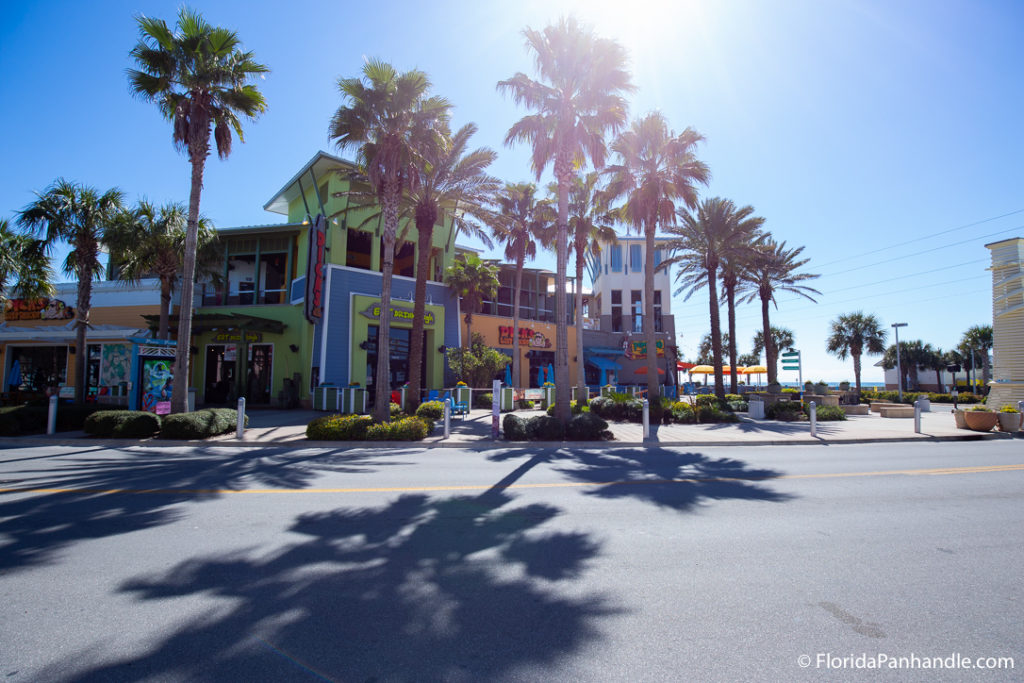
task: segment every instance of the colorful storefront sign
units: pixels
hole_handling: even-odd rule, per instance
[[[627,341],[625,347],[625,356],[630,359],[634,360],[647,358],[647,341]],[[664,340],[656,340],[657,357],[664,357]]]
[[[31,320],[53,320],[70,319],[74,317],[74,309],[66,305],[64,301],[58,299],[44,298],[36,298],[32,299],[9,299],[4,306],[4,321]]]
[[[235,333],[224,332],[220,333],[216,333],[213,337],[213,341],[218,343],[231,342],[237,342],[241,341],[241,333]],[[245,341],[251,343],[258,343],[263,341],[263,334],[256,332],[246,332]]]
[[[414,319],[414,310],[397,306],[391,305],[390,307],[391,313],[390,317],[392,321],[402,322],[411,324]],[[375,301],[367,308],[361,312],[362,315],[373,320],[379,320],[381,309],[381,301]],[[434,325],[435,317],[433,313],[429,311],[425,311],[424,318],[424,326],[428,327]]]
[[[533,348],[551,348],[552,344],[551,340],[541,332],[527,327],[521,327],[518,329],[519,335],[519,346],[527,346]],[[501,346],[511,346],[513,337],[514,326],[499,326],[499,340],[498,344]]]
[[[304,311],[306,319],[311,323],[316,324],[322,319],[323,315],[326,230],[326,220],[323,214],[319,214],[309,229],[309,247],[307,264],[305,302]]]

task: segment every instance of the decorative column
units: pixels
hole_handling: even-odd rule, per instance
[[[993,379],[989,384],[990,389],[988,406],[996,410],[1006,404],[1016,405],[1018,401],[1024,400],[1024,238],[1017,237],[985,245],[993,255],[991,264],[993,293]]]

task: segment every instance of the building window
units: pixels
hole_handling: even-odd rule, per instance
[[[642,290],[632,290],[631,295],[632,327],[632,332],[643,332],[643,313]]]
[[[406,241],[402,242],[396,242],[395,246],[393,264],[393,275],[409,277],[415,277],[415,263],[416,259],[415,248],[415,244],[411,242]],[[383,270],[383,265],[384,243],[382,237],[380,243],[381,265],[381,273]]]
[[[662,303],[662,292],[659,290],[655,290],[653,294],[654,314],[654,324],[656,332],[663,332]]]
[[[632,244],[630,247],[630,268],[635,272],[640,272],[642,269],[642,245],[636,244]]]
[[[260,254],[259,286],[258,291],[258,303],[273,304],[286,303],[287,288],[287,276],[286,272],[287,262],[287,253],[282,253]]]
[[[612,331],[617,332],[623,331],[622,314],[622,290],[611,290],[611,305]]]
[[[657,268],[661,264],[662,260],[662,249],[655,249],[654,254],[654,267]]]
[[[621,245],[612,245],[610,252],[611,270],[614,272],[622,272],[622,249]]]
[[[372,269],[372,242],[370,233],[350,228],[347,232],[346,266],[356,268],[370,270]]]

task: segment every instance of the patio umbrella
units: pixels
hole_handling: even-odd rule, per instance
[[[543,386],[544,380],[545,371],[543,367],[538,367],[537,383],[538,387]]]
[[[506,365],[505,370],[505,382],[506,386],[512,386],[511,375],[511,371],[508,365]]]
[[[14,390],[20,387],[22,381],[20,365],[20,360],[15,359],[11,366],[8,381],[8,387]]]
[[[550,362],[547,367],[547,381],[553,383],[554,383],[555,375],[553,368],[553,366]]]
[[[698,366],[695,364],[681,361],[677,361],[676,365],[677,367],[677,371],[685,371],[690,370]]]
[[[709,365],[698,365],[690,368],[689,371],[690,374],[714,374],[714,368]]]
[[[765,366],[758,365],[754,366],[749,366],[743,369],[742,373],[747,375],[752,374],[758,374],[758,383],[760,386],[760,375],[767,372],[767,368]]]

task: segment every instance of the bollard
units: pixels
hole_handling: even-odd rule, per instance
[[[451,398],[447,398],[444,402],[443,419],[444,417],[444,439],[448,439],[450,436],[451,410],[452,406]]]
[[[650,434],[649,401],[645,398],[642,403],[643,436],[644,441],[649,440]]]
[[[914,432],[920,434],[921,432],[921,403],[920,399],[916,399],[914,403]]]
[[[54,395],[49,398],[47,429],[47,434],[51,435],[56,433],[56,422],[58,403],[58,395]]]
[[[236,439],[240,440],[244,440],[245,424],[245,404],[246,402],[245,397],[239,397],[237,407]]]
[[[810,436],[816,437],[817,421],[817,416],[816,411],[817,409],[815,401],[809,401]]]

